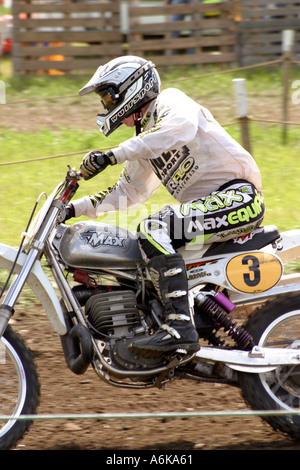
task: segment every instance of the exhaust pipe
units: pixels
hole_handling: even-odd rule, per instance
[[[84,325],[78,324],[74,327],[68,314],[65,314],[65,319],[68,331],[66,335],[60,336],[62,347],[67,365],[74,374],[80,375],[85,373],[93,358],[93,346],[91,336],[89,330]]]

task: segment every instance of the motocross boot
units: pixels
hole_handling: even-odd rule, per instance
[[[148,264],[149,273],[152,281],[164,308],[164,314],[165,318],[164,322],[153,335],[145,335],[139,338],[133,340],[130,349],[135,353],[142,354],[146,357],[154,357],[162,354],[171,353],[178,349],[182,349],[189,353],[195,353],[200,347],[198,342],[199,337],[191,318],[188,297],[188,282],[184,260],[180,254],[172,254],[170,255],[162,255],[154,257]]]

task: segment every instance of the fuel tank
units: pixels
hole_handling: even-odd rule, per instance
[[[134,268],[139,264],[143,264],[143,262],[135,235],[125,229],[112,225],[99,222],[89,221],[82,221],[69,226],[63,224],[59,225],[53,238],[53,245],[59,253],[64,263],[68,266],[74,268],[97,269],[102,268],[115,268],[130,269]]]

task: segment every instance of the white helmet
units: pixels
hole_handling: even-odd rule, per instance
[[[155,98],[160,93],[160,78],[154,64],[150,61],[134,56],[124,56],[113,60],[104,65],[99,67],[94,75],[91,79],[79,92],[80,96],[93,92],[97,93],[101,99],[101,110],[97,117],[97,123],[101,132],[106,136],[110,135],[122,122],[126,118],[134,113],[138,113],[144,105]]]

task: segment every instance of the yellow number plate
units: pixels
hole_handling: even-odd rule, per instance
[[[236,256],[228,262],[226,269],[227,279],[234,288],[242,292],[253,293],[263,292],[273,287],[281,278],[283,269],[282,264],[279,258],[271,254],[260,252],[249,252]]]

